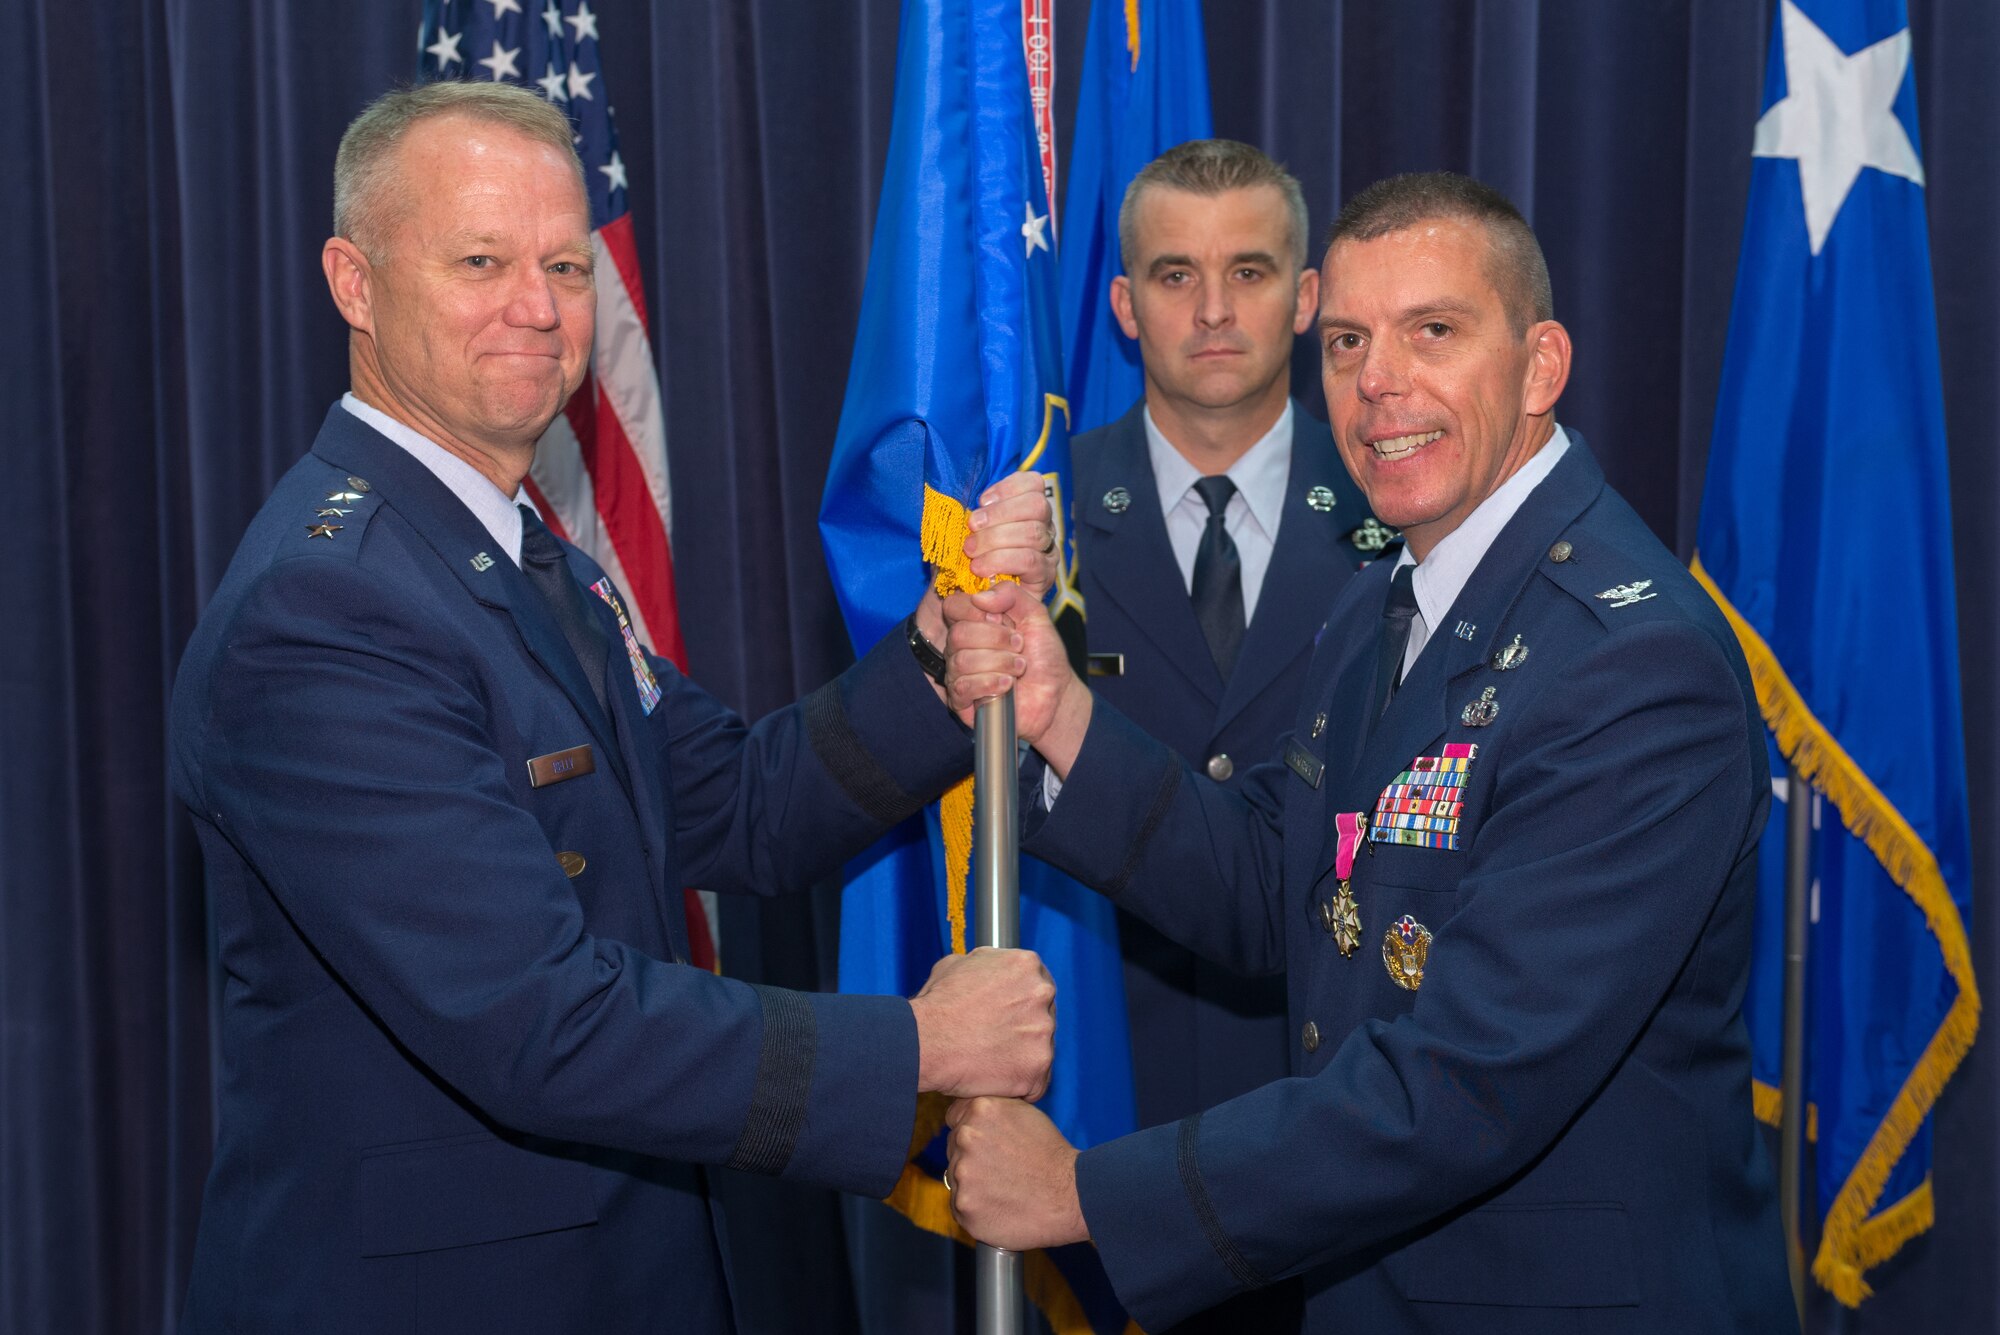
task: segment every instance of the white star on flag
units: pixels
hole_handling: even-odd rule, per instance
[[[580,5],[575,15],[567,17],[563,20],[572,25],[575,33],[575,41],[579,43],[586,38],[597,39],[596,17],[589,9],[586,1]]]
[[[1924,185],[1923,167],[1892,106],[1905,80],[1912,49],[1908,28],[1848,56],[1790,0],[1782,0],[1781,23],[1788,95],[1765,113],[1756,126],[1753,156],[1797,159],[1811,253],[1818,255],[1861,169],[1870,167]]]
[[[522,12],[519,0],[487,0],[494,10],[493,18],[496,22],[507,12]]]
[[[589,84],[598,77],[595,73],[583,73],[573,60],[569,65],[567,89],[571,98],[581,97],[587,100],[595,100],[589,89]]]
[[[551,65],[544,76],[535,81],[541,88],[546,99],[552,102],[556,100],[568,100],[565,88],[565,77],[559,69]]]
[[[496,82],[509,78],[519,79],[521,75],[514,61],[520,52],[520,48],[504,49],[496,38],[493,43],[492,55],[475,62],[489,69],[492,79]]]
[[[560,31],[561,19],[559,7],[552,0],[542,14],[551,38],[560,38]]]
[[[628,188],[625,168],[619,153],[614,150],[607,164],[596,169],[607,176],[610,189],[617,190]]]
[[[1046,236],[1046,229],[1049,219],[1047,215],[1037,216],[1030,201],[1025,207],[1026,220],[1020,230],[1025,240],[1025,255],[1030,258],[1037,248],[1047,252],[1051,250]]]
[[[457,47],[464,33],[452,34],[446,32],[440,27],[438,38],[424,50],[436,58],[440,71],[452,63],[464,63]]]

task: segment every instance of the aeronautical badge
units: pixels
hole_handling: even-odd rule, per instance
[[[1401,988],[1414,992],[1421,987],[1432,937],[1431,932],[1409,915],[1405,915],[1388,929],[1383,940],[1383,960],[1391,979]]]
[[[610,606],[616,616],[632,668],[638,693],[644,713],[648,716],[656,708],[662,697],[661,690],[620,601],[608,577],[591,584],[591,589]]]
[[[1367,554],[1379,554],[1386,546],[1400,538],[1400,533],[1383,525],[1372,515],[1344,537],[1357,551]]]
[[[1653,580],[1643,580],[1632,583],[1621,584],[1596,594],[1595,598],[1608,601],[1611,607],[1616,608],[1626,607],[1659,596],[1656,594],[1644,592],[1652,586]]]

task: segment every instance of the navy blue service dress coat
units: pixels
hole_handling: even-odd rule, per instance
[[[200,835],[222,971],[219,1138],[205,1194],[183,1330],[317,1332],[722,1332],[732,1327],[726,1268],[700,1164],[724,1164],[880,1196],[897,1180],[912,1129],[918,1059],[914,1019],[903,999],[808,995],[754,987],[687,966],[681,886],[765,893],[803,886],[968,768],[966,739],[900,642],[890,642],[800,704],[749,727],[660,658],[632,658],[610,604],[586,597],[610,642],[606,716],[543,601],[468,509],[404,451],[338,407],[253,522],[186,652],[173,699],[172,774]],[[532,779],[529,761],[585,746],[590,764],[546,762]],[[585,585],[603,574],[574,549],[567,560]]]
[[[1771,1175],[1752,1117],[1747,1037],[1739,1014],[1748,968],[1757,839],[1770,796],[1761,724],[1734,637],[1702,591],[1605,482],[1580,439],[1504,528],[1372,730],[1377,627],[1391,573],[1384,562],[1352,581],[1335,607],[1283,756],[1233,789],[1208,782],[1109,708],[1100,708],[1053,812],[1028,811],[1028,846],[1182,940],[1219,944],[1246,970],[1288,968],[1293,1074],[1193,1117],[1084,1151],[1077,1166],[1082,1209],[1115,1288],[1139,1323],[1156,1329],[1239,1290],[1303,1271],[1309,1330],[1379,1334],[1779,1332],[1794,1326]],[[1359,947],[1345,955],[1335,934],[1341,814],[1364,813],[1378,835],[1401,822],[1412,842],[1365,841],[1350,868]],[[1475,746],[1456,793],[1435,762]]]
[[[1121,671],[1090,679],[1097,694],[1196,768],[1237,776],[1276,754],[1277,739],[1290,726],[1317,635],[1337,594],[1356,570],[1379,553],[1386,530],[1366,525],[1371,512],[1343,466],[1327,429],[1294,403],[1292,459],[1278,535],[1245,639],[1229,679],[1224,682],[1207,648],[1169,540],[1148,450],[1142,401],[1117,421],[1073,440],[1079,582],[1089,611],[1088,634],[1093,657],[1114,655]],[[1252,977],[1170,940],[1136,915],[1120,912],[1119,926],[1132,1039],[1137,1111],[1141,1126],[1174,1121],[1287,1074],[1290,1048],[1282,978]]]

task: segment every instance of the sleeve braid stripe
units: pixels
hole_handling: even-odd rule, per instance
[[[763,1011],[763,1034],[755,1086],[741,1134],[725,1166],[750,1173],[776,1177],[785,1170],[805,1122],[816,1057],[817,1042],[816,1017],[810,1003],[798,993],[782,989],[755,986]]]
[[[1103,893],[1114,900],[1122,895],[1146,849],[1171,807],[1181,781],[1181,771],[1178,764],[1169,764],[1143,823],[1129,848],[1123,865],[1117,873],[1104,887]]]
[[[1267,1282],[1247,1260],[1223,1230],[1200,1174],[1197,1159],[1198,1132],[1201,1115],[1197,1113],[1182,1120],[1179,1125],[1177,1164],[1180,1178],[1206,1238],[1233,1278],[1247,1289],[1262,1288]]]
[[[817,758],[848,798],[872,819],[886,826],[899,823],[917,812],[923,804],[908,793],[867,749],[849,721],[836,679],[809,694],[802,703],[808,740]]]

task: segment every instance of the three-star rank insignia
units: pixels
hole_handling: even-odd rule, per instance
[[[1345,535],[1345,540],[1358,551],[1367,554],[1376,554],[1401,537],[1400,533],[1382,524],[1371,515],[1360,525]]]
[[[1406,990],[1417,991],[1422,985],[1433,933],[1406,913],[1385,932],[1382,949],[1385,968],[1396,985]]]
[[[1656,594],[1644,592],[1652,586],[1653,580],[1644,580],[1620,585],[1595,594],[1595,598],[1608,601],[1613,608],[1625,607],[1659,596]]]
[[[334,534],[343,529],[343,525],[322,522],[318,524],[306,527],[308,540],[312,538],[325,538],[331,540]]]

